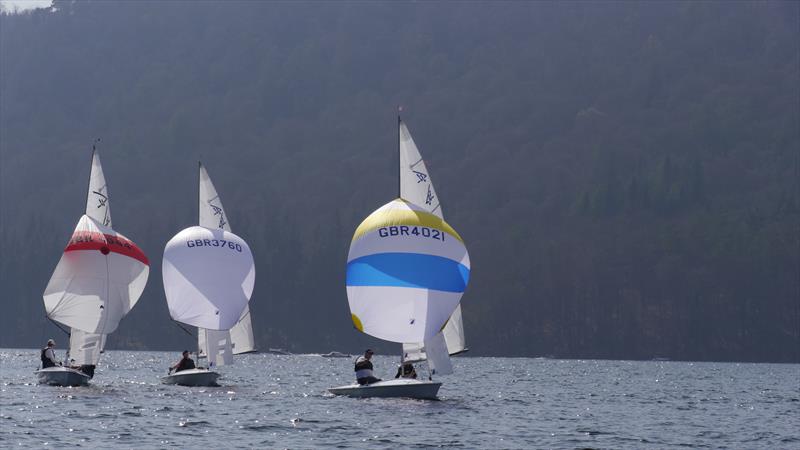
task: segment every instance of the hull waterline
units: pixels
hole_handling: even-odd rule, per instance
[[[424,399],[433,400],[437,399],[438,390],[441,386],[441,382],[426,381],[422,381],[410,379],[395,379],[393,380],[381,381],[367,385],[358,385],[356,384],[331,388],[327,390],[334,395],[340,395],[358,398],[401,398]]]
[[[55,386],[85,386],[89,384],[90,377],[86,374],[75,369],[60,366],[58,367],[51,367],[35,371],[39,384],[45,384]]]
[[[219,373],[205,369],[190,369],[171,374],[161,379],[162,384],[173,385],[190,386],[194,387],[197,386],[214,387],[219,386],[216,380],[220,377]]]

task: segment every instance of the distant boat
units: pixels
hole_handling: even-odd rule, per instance
[[[320,354],[321,357],[332,358],[348,358],[352,357],[352,355],[343,353],[337,351],[333,351],[328,353],[322,354]]]
[[[269,348],[267,352],[267,353],[279,355],[292,355],[292,353],[287,350],[279,348]]]
[[[400,343],[431,342],[431,338],[438,335],[458,306],[469,279],[470,265],[468,253],[460,236],[449,224],[428,209],[402,198],[402,180],[398,187],[400,197],[379,208],[367,217],[355,231],[349,251],[346,277],[347,293],[353,324],[358,330],[384,340]],[[332,394],[356,397],[404,397],[424,399],[436,399],[441,382],[400,378],[360,386],[356,384],[328,389]],[[448,355],[444,346],[433,353]],[[402,138],[402,123],[398,117],[398,132]],[[404,176],[401,169],[400,180]],[[403,158],[399,147],[398,154]]]
[[[120,321],[136,304],[146,284],[149,273],[149,261],[142,251],[129,239],[112,229],[108,191],[98,153],[93,151],[85,214],[81,217],[65,250],[46,288],[43,296],[48,318],[70,327],[70,341],[69,360],[65,367],[52,367],[37,371],[39,383],[66,386],[85,385],[93,375],[106,341],[106,336],[116,330]]]
[[[164,288],[171,317],[177,321],[198,328],[198,368],[174,373],[162,378],[162,383],[195,386],[214,386],[220,375],[211,368],[226,365],[233,363],[233,345],[230,330],[243,321],[250,330],[249,336],[252,340],[252,327],[249,320],[248,303],[254,287],[255,275],[254,261],[250,248],[243,239],[231,232],[221,201],[204,167],[199,164],[199,225],[183,229],[167,243],[164,252],[162,271]],[[206,356],[208,368],[199,368],[200,356]],[[251,341],[244,344],[253,347]]]
[[[429,212],[443,219],[443,212],[440,200],[436,193],[430,174],[407,126],[403,121],[399,119],[399,143],[400,197],[424,208]],[[453,369],[448,355],[455,355],[468,351],[466,346],[461,307],[460,302],[456,309],[448,320],[443,330],[428,340],[427,345],[423,342],[403,343],[403,359],[408,362],[416,363],[427,360],[432,373],[443,375],[452,373]]]

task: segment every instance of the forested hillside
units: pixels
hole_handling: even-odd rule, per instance
[[[41,294],[84,207],[92,141],[99,136],[115,228],[139,244],[151,260],[150,280],[139,303],[108,342],[111,348],[179,350],[192,342],[169,318],[160,277],[161,252],[168,238],[197,220],[197,160],[202,158],[220,192],[233,230],[249,242],[256,257],[257,278],[252,308],[259,348],[282,347],[298,352],[339,350],[357,352],[367,344],[396,353],[396,345],[381,343],[352,330],[344,287],[345,260],[352,233],[365,216],[397,195],[396,112],[399,104],[430,170],[448,220],[466,240],[472,260],[472,279],[462,302],[468,343],[473,354],[599,358],[653,358],[800,362],[800,2],[375,2],[61,2],[52,11],[0,16],[0,302],[0,347],[36,347],[58,331],[45,320]]]

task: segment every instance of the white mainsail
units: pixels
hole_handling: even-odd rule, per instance
[[[234,354],[241,354],[256,351],[253,328],[251,320],[250,310],[248,305],[237,323],[230,331],[230,335],[233,353]]]
[[[230,330],[246,315],[249,324],[248,303],[254,287],[255,271],[252,253],[246,242],[231,231],[219,196],[202,164],[199,168],[199,225],[182,230],[168,242],[165,248],[162,269],[164,286],[171,317],[176,321],[198,327],[198,344],[200,355],[208,358],[209,366],[230,364],[232,360],[233,346]]]
[[[97,365],[101,353],[105,346],[107,334],[102,334],[86,333],[86,332],[73,328],[70,333],[69,348],[69,352],[70,364],[75,366],[88,365]]]
[[[400,183],[400,193],[402,198],[424,208],[429,212],[443,219],[442,207],[434,187],[428,170],[407,126],[403,121],[399,119]],[[451,355],[457,354],[466,350],[466,345],[460,303],[442,331],[443,336],[447,351]],[[403,343],[404,360],[415,362],[427,359],[424,343]],[[438,372],[444,374],[443,370]]]
[[[137,302],[146,284],[149,272],[149,261],[142,251],[129,239],[112,229],[108,198],[108,192],[97,152],[93,156],[86,212],[80,219],[43,294],[44,303],[49,318],[79,331],[96,334],[109,334],[115,331],[120,321]]]

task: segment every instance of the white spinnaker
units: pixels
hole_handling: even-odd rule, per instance
[[[112,227],[108,190],[99,156],[96,150],[93,155],[86,206],[86,215],[93,219],[97,222],[107,227]]]
[[[222,230],[195,226],[183,230],[173,237],[166,245],[163,258],[162,269],[164,288],[171,316],[174,320],[193,326],[214,330],[228,330],[236,324],[244,311],[254,288],[255,270],[252,253],[246,242],[235,234]]]
[[[45,290],[43,297],[48,317],[67,326],[91,333],[109,334],[115,331],[120,321],[137,302],[146,284],[149,272],[148,260],[138,247],[126,237],[99,223],[84,214],[79,221],[67,246]]]
[[[201,353],[199,357],[205,357],[209,368],[217,366],[229,365],[233,363],[233,359],[232,346],[230,332],[227,330],[210,330],[202,328],[198,328],[198,347]]]
[[[407,126],[403,121],[399,121],[400,173],[400,190],[402,198],[424,208],[431,213],[443,219],[443,211],[428,170]],[[451,355],[463,352],[466,348],[460,303],[447,323],[443,332],[448,351]],[[426,359],[423,343],[405,343],[403,347],[403,351],[410,361],[421,361]]]
[[[70,338],[69,355],[72,365],[80,366],[81,365],[97,365],[100,355],[104,348],[106,341],[107,334],[101,334],[87,333],[77,329],[72,329],[70,333]]]
[[[251,319],[250,311],[248,305],[237,323],[230,331],[231,342],[233,351],[233,354],[239,354],[256,351],[253,330]]]

